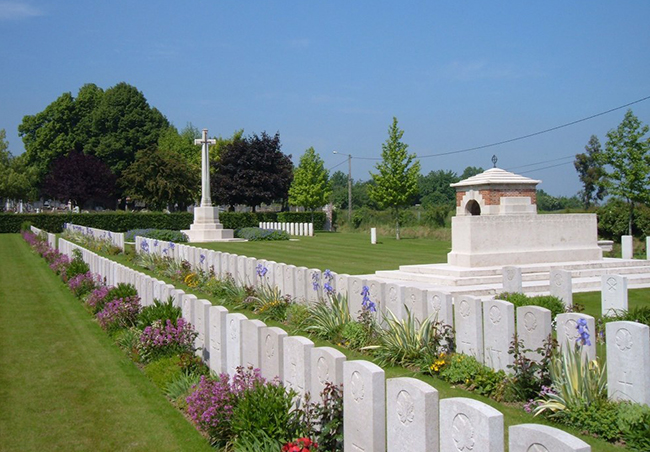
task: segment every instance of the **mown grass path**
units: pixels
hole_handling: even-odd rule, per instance
[[[0,451],[7,451],[96,451],[149,451],[212,450],[208,443],[114,344],[40,257],[34,254],[18,234],[1,234],[0,239]]]

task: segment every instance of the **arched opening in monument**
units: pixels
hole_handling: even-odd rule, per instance
[[[466,212],[470,215],[475,216],[479,216],[481,213],[481,208],[479,204],[476,200],[470,200],[466,205]]]

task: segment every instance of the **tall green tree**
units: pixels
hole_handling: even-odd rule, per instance
[[[137,152],[136,159],[124,172],[120,182],[124,191],[124,195],[128,196],[135,200],[142,201],[152,210],[162,210],[166,208],[173,210],[184,210],[198,196],[200,185],[200,170],[187,161],[176,152],[164,148],[158,149],[153,148]]]
[[[134,87],[125,83],[120,83],[104,91],[92,83],[81,87],[75,99],[70,92],[63,94],[39,113],[25,116],[18,129],[26,150],[26,164],[35,168],[41,181],[47,174],[53,161],[73,151],[81,152],[98,157],[109,165],[113,173],[119,176],[124,169],[134,161],[136,152],[156,144],[161,133],[169,127],[169,122],[157,109],[150,107],[144,95]]]
[[[16,157],[15,158],[9,150],[9,144],[6,140],[6,131],[0,128],[0,198],[6,199],[30,201],[35,200],[38,196],[38,191],[36,187],[36,175],[33,169],[26,165],[24,154]],[[0,207],[4,207],[4,204]]]
[[[386,208],[390,210],[396,225],[396,238],[400,240],[399,216],[401,209],[411,205],[418,193],[418,176],[420,172],[420,162],[415,159],[416,155],[407,153],[408,145],[401,141],[404,132],[398,128],[398,119],[394,117],[388,132],[389,136],[387,140],[382,146],[382,161],[376,165],[377,174],[371,173],[374,185],[370,187],[370,198],[376,202],[381,208]]]
[[[456,199],[456,190],[449,185],[460,180],[455,172],[442,170],[430,171],[426,176],[422,175],[418,175],[418,185],[421,204],[427,207],[434,206],[446,206],[451,207],[455,205]]]
[[[650,204],[650,138],[644,138],[650,129],[647,125],[643,125],[631,110],[627,110],[623,120],[616,129],[610,130],[607,134],[607,140],[604,151],[600,157],[600,163],[607,165],[605,172],[605,178],[598,184],[607,189],[610,194],[622,198],[628,205],[629,212],[628,227],[629,235],[633,233],[633,219],[635,203]]]
[[[260,136],[253,134],[252,136],[238,139],[224,146],[220,158],[212,162],[211,191],[213,199],[232,208],[236,205],[248,205],[255,211],[256,207],[263,203],[269,204],[275,201],[286,203],[288,196],[288,191],[293,179],[293,165],[289,156],[282,154],[279,133],[271,137],[264,132]]]
[[[589,209],[591,205],[603,199],[606,193],[605,187],[601,182],[605,175],[605,171],[601,163],[601,159],[602,148],[597,136],[592,135],[585,147],[585,153],[576,154],[574,164],[580,180],[583,185],[583,189],[580,194],[584,208]]]
[[[313,147],[309,147],[301,157],[298,167],[294,171],[294,176],[293,181],[289,190],[289,205],[301,206],[308,210],[312,211],[326,204],[332,193],[331,185],[329,181],[329,174],[324,166],[324,162],[316,152]]]

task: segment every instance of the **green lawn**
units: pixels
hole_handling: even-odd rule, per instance
[[[356,275],[373,273],[378,270],[395,270],[401,265],[443,263],[447,261],[447,254],[451,249],[451,242],[428,239],[416,239],[404,238],[398,241],[393,237],[380,236],[376,245],[371,245],[369,234],[353,233],[316,233],[315,237],[301,237],[296,241],[287,241],[195,244],[196,246],[268,260],[312,268],[329,269],[336,272]]]
[[[0,317],[0,451],[90,451],[145,451],[212,450],[207,442],[183,416],[168,401],[108,337],[48,267],[44,260],[34,254],[18,234],[1,234],[0,239]]]

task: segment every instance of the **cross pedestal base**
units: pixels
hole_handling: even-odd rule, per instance
[[[217,207],[208,206],[210,207],[196,207],[194,210],[194,221],[189,230],[181,231],[187,235],[190,243],[201,242],[232,241],[242,241],[244,240],[234,238],[234,231],[231,229],[224,229],[222,224],[219,221],[219,213]]]

